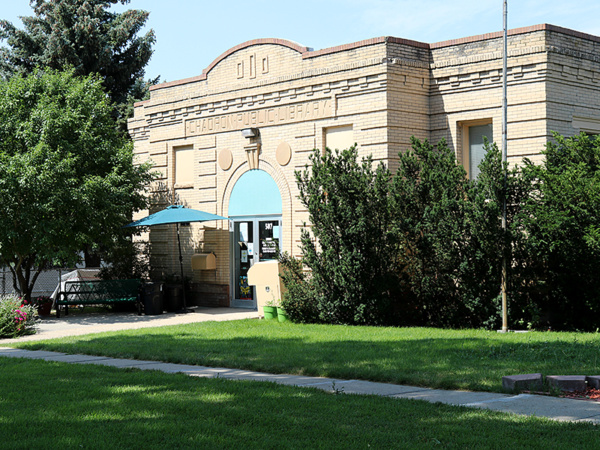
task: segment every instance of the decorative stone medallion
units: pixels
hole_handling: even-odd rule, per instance
[[[285,142],[281,142],[278,146],[276,150],[276,159],[278,163],[282,166],[286,165],[290,162],[292,154],[290,145]]]
[[[222,149],[218,156],[218,163],[220,167],[222,170],[227,171],[231,166],[233,161],[233,157],[232,152],[228,149]]]

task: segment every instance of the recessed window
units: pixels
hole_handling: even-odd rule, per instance
[[[180,185],[178,186],[193,184],[194,166],[194,155],[192,146],[187,146],[183,147],[175,147],[174,150],[175,170],[174,179],[175,185]]]
[[[572,126],[580,132],[583,132],[590,136],[595,136],[600,135],[600,119],[594,118],[590,118],[578,117],[574,116]]]
[[[476,179],[480,172],[479,166],[485,156],[485,144],[486,138],[489,143],[493,143],[493,126],[490,119],[489,121],[480,121],[462,124],[463,144],[463,154],[462,161],[466,171],[470,179]]]
[[[341,150],[349,148],[355,144],[353,133],[353,129],[351,125],[349,126],[333,127],[324,129],[324,143],[326,147],[332,150],[338,149]]]

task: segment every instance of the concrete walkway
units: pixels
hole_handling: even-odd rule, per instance
[[[236,320],[259,317],[258,312],[242,308],[205,308],[199,307],[194,309],[193,313],[186,314],[166,313],[159,315],[138,315],[134,312],[119,313],[115,312],[106,313],[72,314],[64,316],[59,319],[53,316],[46,318],[42,318],[36,334],[13,339],[0,339],[0,345],[17,342],[41,340],[103,332],[145,328],[209,321],[219,321]]]
[[[600,402],[577,400],[526,394],[514,395],[506,394],[460,391],[450,391],[364,381],[263,373],[236,369],[219,368],[114,358],[43,351],[31,351],[4,347],[0,347],[0,357],[38,359],[79,364],[95,364],[123,368],[137,368],[143,370],[156,370],[168,373],[181,373],[197,377],[217,377],[239,380],[267,381],[302,387],[312,387],[331,392],[335,391],[347,394],[364,394],[421,400],[513,413],[521,415],[533,415],[561,421],[586,422],[600,424]],[[184,315],[140,316],[129,314],[103,314],[71,317],[58,319],[47,319],[42,322],[39,334],[14,340],[0,340],[0,345],[12,342],[91,333],[96,332],[148,327],[213,320],[234,320],[244,318],[258,317],[258,312],[229,308],[215,308]]]

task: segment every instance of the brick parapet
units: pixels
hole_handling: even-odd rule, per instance
[[[318,50],[314,50],[288,40],[269,38],[251,40],[233,47],[223,53],[218,57],[205,69],[201,75],[156,85],[150,88],[152,91],[206,80],[208,73],[223,60],[235,52],[254,46],[267,44],[280,45],[296,51],[301,55],[302,59],[310,59],[379,44],[398,44],[428,50],[432,50],[502,38],[503,31],[489,33],[434,43],[427,43],[389,36],[368,39]],[[514,36],[541,31],[550,31],[594,42],[600,42],[600,37],[585,33],[549,24],[540,24],[531,26],[512,29],[507,31],[508,36]]]

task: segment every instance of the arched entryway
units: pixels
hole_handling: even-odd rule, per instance
[[[256,299],[254,289],[247,283],[247,272],[252,265],[257,262],[276,258],[282,245],[282,198],[277,184],[267,172],[260,170],[250,170],[242,175],[237,181],[233,188],[229,201],[228,217],[233,221],[233,229],[231,246],[232,276],[232,301],[231,306],[252,308],[256,308]]]

